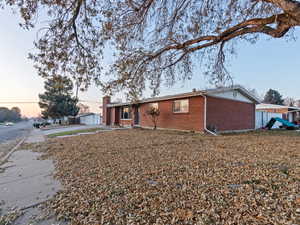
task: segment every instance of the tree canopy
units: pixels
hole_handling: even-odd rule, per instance
[[[290,97],[286,97],[284,100],[284,105],[292,107],[296,106],[297,102],[294,98]]]
[[[78,101],[77,98],[72,97],[73,91],[72,93],[73,87],[72,81],[69,78],[61,76],[53,76],[45,81],[45,86],[44,84],[45,91],[43,94],[39,94],[40,102],[39,100],[39,105],[42,110],[42,114],[43,118],[49,118],[56,119],[60,118],[64,116],[77,116],[79,109],[77,106]]]
[[[89,106],[82,103],[80,103],[76,106],[78,106],[79,110],[78,114],[83,114],[90,113],[90,107]]]
[[[263,101],[265,103],[271,104],[284,105],[284,99],[283,99],[281,94],[277,91],[272,89],[269,89],[266,94]]]
[[[1,123],[6,122],[17,122],[21,121],[21,111],[18,107],[14,107],[10,109],[9,109],[6,107],[0,107],[0,121]]]
[[[293,28],[300,25],[300,2],[293,0],[161,0],[67,0],[50,1],[28,0],[5,0],[4,2],[19,9],[24,21],[23,26],[29,29],[34,25],[41,14],[46,11],[49,23],[39,34],[39,39],[35,42],[36,50],[29,57],[35,61],[36,68],[41,76],[46,77],[58,74],[65,74],[79,80],[79,83],[89,85],[93,79],[106,92],[117,91],[126,88],[130,93],[139,94],[149,85],[156,95],[162,83],[171,85],[178,81],[191,79],[195,66],[201,64],[212,82],[217,85],[222,85],[232,78],[226,68],[226,57],[235,52],[235,48],[238,41],[247,41],[254,43],[263,35],[275,38],[282,38]],[[110,76],[103,76],[102,60],[105,55],[105,46],[114,51],[113,64],[107,74]]]

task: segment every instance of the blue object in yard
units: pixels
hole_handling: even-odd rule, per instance
[[[275,120],[282,123],[284,125],[288,127],[297,127],[295,124],[281,118],[277,117],[276,116]]]
[[[268,123],[266,126],[267,129],[268,127],[269,131],[275,123],[277,121],[281,123],[285,126],[289,128],[297,128],[298,126],[288,121],[278,117],[274,118],[272,118]]]

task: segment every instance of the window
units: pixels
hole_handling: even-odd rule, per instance
[[[149,108],[153,108],[158,109],[159,107],[158,108],[158,103],[157,102],[155,103],[149,103]]]
[[[121,119],[131,119],[131,111],[129,107],[122,107],[121,112]]]
[[[176,113],[185,113],[189,112],[189,100],[187,99],[183,99],[185,100],[175,100],[173,104],[173,112]]]

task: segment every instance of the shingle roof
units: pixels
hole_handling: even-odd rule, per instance
[[[261,101],[255,96],[240,85],[233,85],[235,86],[220,88],[208,89],[199,91],[195,91],[191,92],[164,96],[160,97],[146,98],[136,102],[115,103],[108,104],[107,107],[127,106],[129,105],[141,103],[147,103],[161,101],[166,100],[183,98],[190,97],[205,95],[213,94],[216,93],[220,93],[229,91],[234,90],[238,91],[253,102],[257,104]]]
[[[267,104],[264,103],[256,105],[256,109],[289,109],[296,110],[300,110],[300,108],[299,107],[287,106],[281,105],[271,104]]]

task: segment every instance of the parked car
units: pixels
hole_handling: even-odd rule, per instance
[[[15,125],[11,122],[7,122],[6,121],[5,126],[12,126]]]
[[[44,127],[52,124],[46,121],[43,122],[37,122],[33,123],[33,127],[37,128]]]

